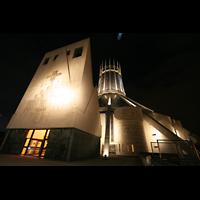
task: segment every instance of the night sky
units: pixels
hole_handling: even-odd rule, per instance
[[[199,93],[200,83],[200,33],[124,33],[119,41],[117,38],[118,33],[0,33],[0,116],[0,130],[5,129],[9,117],[16,109],[39,65],[45,53],[64,46],[78,41],[90,37],[92,60],[94,86],[98,83],[99,69],[101,62],[106,59],[113,58],[118,59],[122,67],[122,76],[127,97],[128,97],[154,110],[155,112],[167,115],[175,119],[181,120],[183,127],[200,136],[200,104],[200,97]]]

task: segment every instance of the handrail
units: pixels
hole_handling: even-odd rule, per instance
[[[184,165],[183,166],[188,164],[200,165],[200,158],[193,142],[188,140],[165,140],[159,139],[155,142],[152,142],[151,143],[152,152],[152,156],[156,156],[154,155],[153,144],[153,143],[155,144],[156,143],[158,148],[159,154],[160,159],[169,160],[173,161],[174,159],[167,158],[163,158],[163,155],[165,155],[165,153],[162,153],[160,146],[161,143],[168,144],[175,144],[177,152],[175,154],[177,153],[178,157],[178,161],[180,162],[180,165]],[[183,149],[180,145],[183,141],[183,145],[184,144],[188,146],[188,150],[189,150],[185,156],[182,151]]]

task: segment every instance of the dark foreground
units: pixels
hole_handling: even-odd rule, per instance
[[[137,158],[129,157],[113,156],[106,160],[101,157],[102,156],[99,157],[81,160],[68,162],[51,160],[28,156],[14,155],[10,155],[0,154],[0,166],[144,166],[139,157]]]

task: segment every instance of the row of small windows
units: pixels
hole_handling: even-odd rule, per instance
[[[82,56],[83,47],[79,47],[81,48],[76,48],[74,52],[73,58],[76,58]],[[49,61],[50,57],[49,57],[47,58],[46,58],[43,64],[44,65],[46,65]],[[59,55],[58,53],[57,56],[56,54],[53,60],[54,62],[56,60]],[[67,56],[71,54],[69,53],[72,51],[68,51],[66,52]]]
[[[126,151],[129,152],[134,152],[134,146],[132,143],[131,145],[127,144],[126,147]],[[121,148],[121,146],[119,143],[118,149],[119,153],[120,151],[125,152],[125,146],[123,143]]]

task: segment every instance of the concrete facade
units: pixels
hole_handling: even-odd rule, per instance
[[[116,144],[116,153],[117,155],[121,155],[138,156],[140,151],[141,152],[146,152],[147,150],[145,134],[143,126],[143,121],[142,112],[140,108],[134,107],[123,107],[116,109],[114,112],[114,137],[115,135],[114,141]]]
[[[0,149],[0,153],[17,154],[26,154],[38,156],[43,156],[45,158],[68,161],[98,156],[99,154],[101,131],[97,89],[93,85],[91,57],[90,44],[90,38],[86,39],[46,53],[43,58],[19,105],[7,126],[8,132],[6,137]],[[45,135],[39,137],[40,133]]]
[[[123,106],[125,107],[115,108],[113,114],[113,126],[112,124],[114,130],[113,135],[113,141],[111,141],[111,128],[110,131],[109,141],[110,147],[110,152],[113,145],[115,146],[115,151],[116,155],[129,156],[139,156],[139,152],[152,152],[152,147],[154,153],[159,153],[157,144],[157,140],[186,140],[189,138],[190,132],[182,127],[181,128],[180,124],[173,123],[170,117],[162,114],[156,113],[145,113],[145,111],[140,108],[131,106]],[[101,112],[101,124],[102,130],[101,145],[104,146],[105,140],[106,125],[105,127],[106,120],[106,114]],[[165,147],[163,143],[162,150],[163,153],[177,153],[176,145],[168,145]],[[103,148],[101,146],[101,152],[104,156]]]
[[[6,129],[41,129],[73,127],[97,136],[100,137],[100,120],[98,108],[97,89],[93,87],[91,59],[90,44],[89,38],[81,41],[58,49],[50,52],[46,53],[39,66],[21,101],[16,111],[12,117]],[[74,58],[75,51],[82,46],[82,55]],[[47,58],[49,59],[47,64],[44,64]]]

